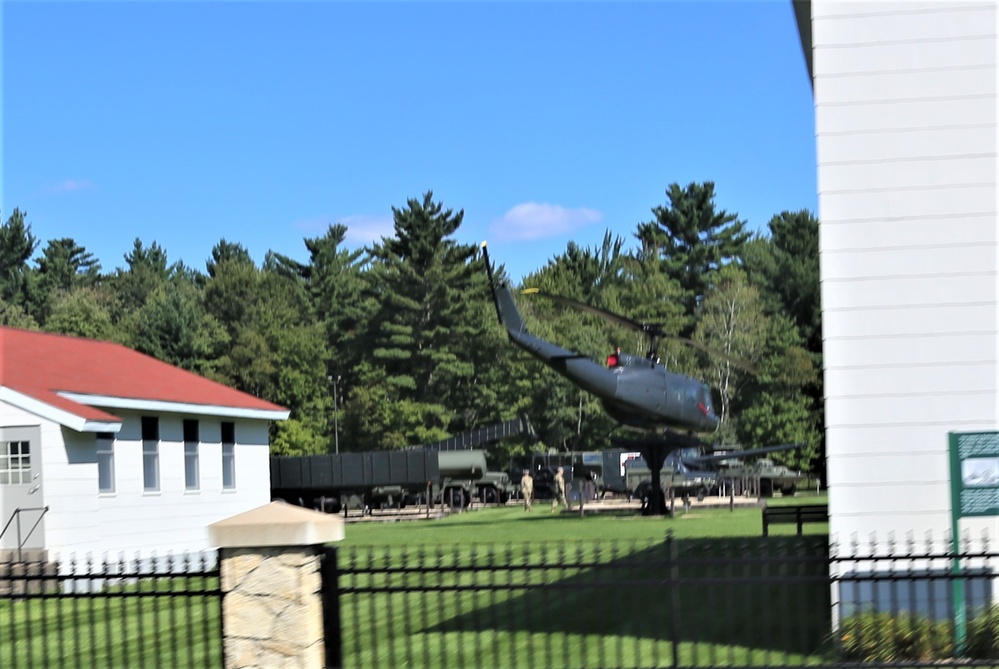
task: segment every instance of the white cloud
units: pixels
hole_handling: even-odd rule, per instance
[[[47,186],[42,191],[47,194],[57,194],[74,192],[89,189],[93,187],[93,183],[88,180],[82,180],[68,179],[61,182]]]
[[[381,237],[392,237],[394,233],[394,220],[392,216],[353,215],[339,218],[326,216],[320,216],[299,220],[292,224],[294,228],[307,235],[323,235],[331,224],[339,223],[347,227],[345,240],[348,246],[357,248],[381,241]]]
[[[516,205],[504,214],[502,218],[491,226],[490,235],[502,241],[514,241],[535,240],[567,234],[603,219],[603,214],[596,210],[583,207],[577,208],[568,208],[547,203],[528,202]]]
[[[292,226],[304,234],[313,235],[319,235],[324,233],[329,224],[330,219],[326,215],[312,218],[299,220],[292,223]]]
[[[386,216],[356,215],[342,218],[340,222],[347,227],[346,241],[357,246],[368,245],[375,242],[380,242],[383,237],[394,237],[394,220],[391,215]]]

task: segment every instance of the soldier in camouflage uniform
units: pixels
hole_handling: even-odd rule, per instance
[[[564,475],[562,467],[558,467],[557,472],[554,478],[555,490],[555,495],[552,500],[551,512],[555,513],[557,507],[560,503],[564,506],[566,510],[570,510],[570,508],[566,496],[566,489]]]
[[[523,498],[525,511],[530,511],[532,507],[533,495],[533,478],[528,470],[525,469],[523,473],[520,485]]]

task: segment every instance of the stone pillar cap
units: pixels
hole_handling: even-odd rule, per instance
[[[311,546],[344,540],[344,521],[338,516],[307,509],[280,501],[275,501],[268,504],[222,520],[209,525],[209,536],[211,545],[221,548],[234,548],[280,546]]]

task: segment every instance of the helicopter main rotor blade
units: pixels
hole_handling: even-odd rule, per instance
[[[590,305],[574,299],[541,291],[536,288],[528,288],[520,291],[525,294],[534,294],[572,307],[597,316],[614,323],[640,331],[655,339],[665,339],[679,342],[701,351],[713,357],[720,358],[741,369],[750,373],[756,373],[756,369],[751,363],[713,348],[700,342],[674,334],[666,333],[661,324],[637,321],[601,308]]]
[[[603,318],[609,321],[628,327],[652,334],[654,328],[662,329],[653,324],[642,323],[614,313],[579,301],[574,299],[544,292],[536,288],[527,288],[520,291],[525,294],[534,294],[554,301],[559,302],[580,310]]]
[[[679,342],[697,349],[713,357],[720,358],[745,371],[754,374],[757,372],[756,367],[751,363],[713,348],[695,340],[676,335],[664,334],[660,334],[662,338]]]

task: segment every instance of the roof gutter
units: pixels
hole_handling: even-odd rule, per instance
[[[207,415],[236,418],[243,418],[265,420],[286,420],[290,415],[290,409],[258,409],[226,406],[139,399],[66,392],[58,392],[59,397],[85,405],[102,408],[126,409],[165,413],[177,413]]]
[[[797,24],[798,32],[811,84],[814,90],[813,50],[812,35],[811,7],[812,3],[811,0],[791,0]]]
[[[122,421],[106,421],[92,420],[46,403],[7,387],[0,386],[0,400],[18,408],[78,432],[107,432],[116,433],[120,431],[122,426]]]

